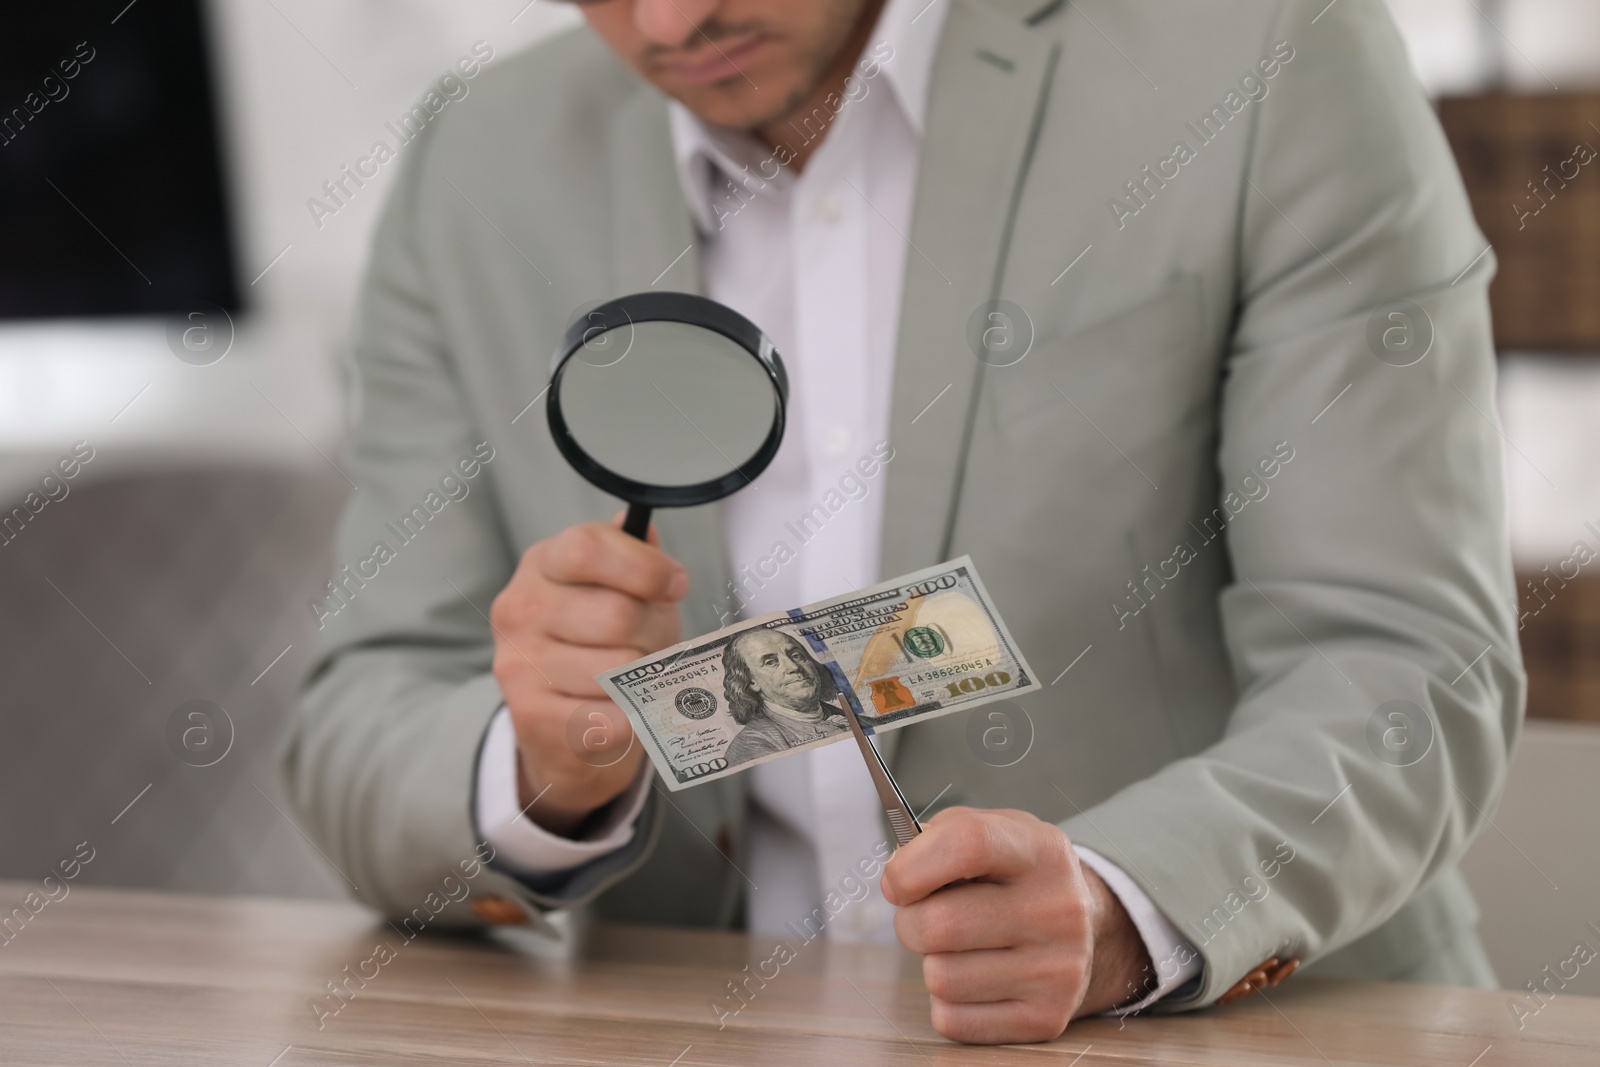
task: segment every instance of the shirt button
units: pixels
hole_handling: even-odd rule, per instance
[[[822,435],[821,447],[823,454],[830,459],[837,459],[843,457],[847,452],[851,444],[852,436],[850,429],[847,425],[840,423],[834,423],[827,427]]]
[[[829,193],[819,198],[816,204],[815,211],[820,220],[827,223],[836,223],[841,219],[843,212],[839,196],[835,193]]]

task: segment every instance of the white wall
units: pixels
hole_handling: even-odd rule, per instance
[[[1590,89],[1600,83],[1600,5],[1593,0],[1388,0],[1410,48],[1414,65],[1423,84],[1433,95],[1471,93],[1501,84],[1522,92]]]
[[[252,290],[269,308],[297,313],[312,311],[341,323],[360,272],[372,224],[395,170],[387,166],[337,215],[317,228],[305,203],[345,164],[352,164],[381,136],[393,142],[382,126],[402,114],[477,41],[485,41],[502,60],[541,37],[579,21],[574,7],[525,0],[252,0],[212,0],[226,92],[231,96],[229,131],[244,232],[241,270],[247,283],[287,246],[291,250]]]

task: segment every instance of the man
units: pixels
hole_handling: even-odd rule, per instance
[[[1494,264],[1380,0],[1334,3],[978,0],[604,0],[581,7],[589,27],[484,74],[470,101],[439,116],[411,153],[377,236],[357,347],[362,402],[337,558],[351,557],[482,434],[498,448],[485,488],[441,515],[332,620],[284,753],[294,799],[320,845],[375,907],[404,912],[482,835],[496,848],[493,918],[585,905],[607,917],[777,931],[884,836],[857,752],[837,743],[665,798],[593,675],[744,613],[796,606],[968,552],[1046,688],[1017,702],[1034,736],[1020,763],[991,767],[955,715],[885,735],[886,755],[913,806],[942,808],[884,870],[881,899],[854,904],[829,936],[897,939],[923,956],[933,1026],[963,1042],[1047,1040],[1087,1012],[1198,1008],[1280,980],[1303,962],[1322,974],[1486,984],[1492,980],[1456,863],[1497,796],[1524,695],[1514,624],[1485,291]],[[616,506],[566,468],[531,405],[546,385],[541,352],[593,301],[654,287],[702,292],[743,312],[774,338],[794,376],[786,444],[757,484],[713,507],[660,512],[647,543],[604,521]],[[865,497],[826,505],[789,557],[775,550],[787,530],[849,469],[873,470]],[[1401,762],[1369,725],[1399,707],[1426,747]],[[570,740],[599,714],[616,727],[600,754]]]
[[[723,650],[724,689],[731,714],[741,727],[723,756],[732,766],[849,732],[843,709],[828,702],[840,696],[831,675],[823,669],[802,645],[787,634],[766,629],[740,633]]]

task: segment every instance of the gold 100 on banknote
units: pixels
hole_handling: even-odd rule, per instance
[[[668,788],[679,789],[849,736],[847,706],[868,731],[893,728],[1040,688],[967,556],[856,593],[796,609],[764,615],[682,643],[597,678],[627,715]]]

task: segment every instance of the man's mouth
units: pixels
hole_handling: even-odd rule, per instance
[[[771,40],[765,33],[753,33],[714,42],[702,38],[702,46],[690,57],[659,62],[658,66],[676,79],[692,85],[708,85],[734,77],[741,77],[752,58]]]

